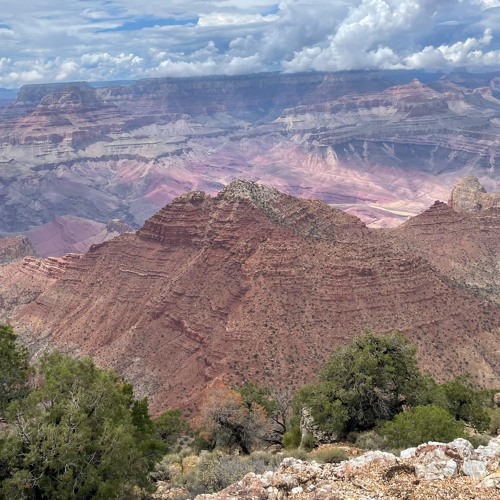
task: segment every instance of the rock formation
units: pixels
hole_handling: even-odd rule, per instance
[[[500,194],[491,194],[487,193],[485,188],[480,184],[478,179],[471,176],[467,176],[460,180],[453,188],[448,204],[454,211],[467,213],[472,212],[478,212],[490,209],[496,207],[500,207]]]
[[[48,277],[41,263],[38,267],[26,261],[0,268],[0,293],[6,295],[14,278],[17,292],[9,292],[16,309],[8,316],[34,354],[46,348],[57,348],[74,355],[91,354],[101,365],[116,369],[135,385],[138,395],[148,395],[154,412],[173,406],[196,411],[206,387],[218,377],[231,387],[249,379],[270,386],[299,385],[314,378],[332,349],[367,328],[382,332],[398,328],[418,344],[421,367],[441,379],[469,370],[482,385],[499,386],[500,311],[487,296],[479,297],[463,282],[475,262],[488,262],[488,255],[494,255],[499,241],[496,219],[486,228],[484,219],[490,211],[463,215],[437,205],[400,230],[369,230],[359,219],[316,200],[299,199],[248,181],[235,181],[213,197],[197,191],[181,196],[149,219],[137,233],[125,233],[110,241],[92,246],[86,255],[57,263],[63,270]],[[428,248],[433,245],[451,249],[452,238],[466,238],[463,233],[473,229],[474,247],[470,247],[469,264],[453,277],[442,261],[430,259]],[[45,280],[45,290],[32,290],[37,299],[18,307],[14,299],[24,283],[32,287],[31,274]]]
[[[488,194],[475,178],[466,177],[453,188],[449,204],[437,202],[421,214],[409,220],[394,232],[409,239],[411,244],[416,246],[424,253],[426,258],[442,273],[452,279],[456,284],[500,304],[500,194]],[[483,205],[480,210],[477,205]]]
[[[26,236],[21,236],[12,238],[0,238],[0,266],[2,265],[27,256],[33,256],[37,254],[31,242]]]
[[[23,86],[15,99],[0,108],[0,201],[0,234],[13,236],[41,226],[61,216],[74,216],[101,223],[117,218],[136,228],[165,204],[185,192],[199,189],[213,195],[236,178],[243,177],[268,184],[297,196],[318,198],[363,218],[370,226],[397,226],[410,215],[418,214],[435,199],[446,200],[453,181],[467,173],[478,176],[487,189],[495,188],[498,168],[500,108],[497,74],[482,75],[454,74],[446,77],[418,72],[360,71],[335,73],[269,74],[227,77],[146,79],[130,84],[95,88],[86,83],[35,85]],[[72,232],[81,227],[77,222]]]
[[[38,255],[45,257],[51,256],[58,257],[70,253],[84,253],[94,244],[98,244],[111,239],[125,232],[134,231],[129,225],[119,220],[112,220],[106,224],[73,216],[61,216],[55,218],[52,222],[26,232],[34,246]]]
[[[497,470],[500,465],[500,437],[491,440],[487,446],[479,446],[476,450],[466,439],[457,439],[450,443],[425,443],[415,448],[402,451],[400,457],[380,451],[369,451],[358,457],[336,464],[307,463],[293,458],[285,458],[277,470],[258,475],[251,473],[236,483],[217,493],[196,496],[196,500],[231,500],[252,498],[262,500],[272,500],[291,498],[299,500],[328,499],[348,500],[356,498],[382,498],[387,499],[414,498],[431,498],[464,500],[500,498],[500,475]],[[172,498],[158,494],[154,498]]]

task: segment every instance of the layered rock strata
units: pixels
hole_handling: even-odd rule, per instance
[[[136,228],[160,208],[183,192],[200,189],[212,195],[240,176],[274,186],[296,196],[315,197],[357,215],[374,227],[392,227],[423,210],[435,199],[445,200],[454,181],[465,173],[477,176],[488,189],[496,187],[498,174],[500,107],[497,74],[432,75],[421,72],[366,71],[356,72],[252,75],[229,77],[142,80],[128,85],[113,85],[96,88],[82,82],[70,84],[30,85],[22,88],[15,99],[0,109],[0,220],[0,235],[20,234],[53,221],[55,217],[74,216],[102,223],[117,218]]]
[[[298,385],[314,379],[331,350],[368,328],[381,332],[399,329],[418,344],[421,367],[441,380],[468,370],[483,385],[498,386],[500,361],[497,347],[500,340],[500,310],[439,270],[410,236],[394,231],[370,230],[358,219],[318,201],[299,199],[247,181],[236,181],[212,198],[199,191],[180,197],[150,218],[136,234],[129,233],[92,247],[87,254],[68,263],[60,276],[30,303],[17,309],[11,318],[25,342],[35,353],[46,348],[57,348],[74,355],[91,354],[102,365],[116,369],[135,385],[138,395],[148,395],[154,412],[173,406],[196,410],[207,386],[218,377],[230,387],[249,380],[272,386]],[[446,218],[465,215],[437,210],[434,239],[451,225]],[[498,241],[498,228],[493,224],[490,235],[480,244],[482,229],[477,230],[477,251],[486,251]],[[469,214],[468,227],[474,227],[474,214]]]

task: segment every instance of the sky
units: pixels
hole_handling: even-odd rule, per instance
[[[279,2],[269,0],[0,0],[0,88],[17,88],[25,84],[50,82],[131,80],[150,77],[198,76],[216,74],[234,75],[267,71],[295,72],[312,70],[330,71],[368,68],[450,70],[456,67],[465,67],[472,71],[500,70],[500,0],[283,0]]]

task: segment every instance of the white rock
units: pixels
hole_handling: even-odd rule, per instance
[[[484,478],[487,474],[487,470],[486,465],[484,462],[476,460],[465,460],[462,466],[462,472],[466,475],[470,477],[474,480],[480,480]]]
[[[301,494],[303,492],[303,488],[299,486],[292,488],[291,493],[292,494]]]
[[[400,456],[401,459],[409,459],[414,457],[417,449],[416,447],[411,447],[413,448],[404,449],[406,450],[401,451]]]
[[[479,483],[478,487],[487,488],[493,488],[500,489],[500,473],[496,473],[490,475],[485,478]]]
[[[472,459],[478,460],[486,463],[488,467],[495,469],[499,465],[500,461],[500,435],[495,438],[491,439],[487,446],[480,446],[476,449],[472,455]]]
[[[432,462],[424,464],[420,463],[415,465],[415,471],[416,475],[419,479],[428,480],[437,480],[442,479],[453,476],[457,473],[457,463],[452,460],[443,461],[445,460],[439,460]]]
[[[456,452],[462,460],[466,460],[470,458],[474,452],[474,448],[470,442],[462,438],[458,438],[453,441],[447,445],[448,448]]]

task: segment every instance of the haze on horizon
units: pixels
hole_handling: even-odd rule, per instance
[[[272,71],[294,72],[311,70],[328,71],[372,68],[389,69],[451,69],[462,66],[472,71],[497,70],[500,66],[500,0],[281,0],[197,0],[190,2],[175,0],[53,0],[32,0],[28,3],[17,0],[2,0],[2,15],[0,19],[0,87],[17,88],[24,84],[82,80],[93,81],[130,80],[144,77],[230,75]]]

